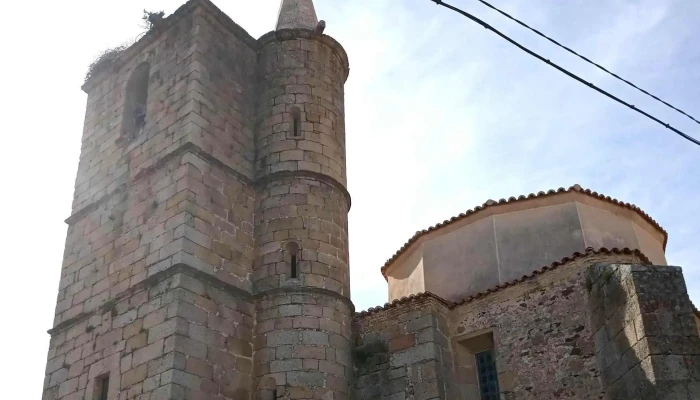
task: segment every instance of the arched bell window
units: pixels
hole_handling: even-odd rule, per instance
[[[135,135],[141,131],[146,125],[148,95],[148,89],[150,70],[150,65],[145,62],[137,66],[133,72],[126,86],[123,123],[123,130],[125,134],[131,135]]]

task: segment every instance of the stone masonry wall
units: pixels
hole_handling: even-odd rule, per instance
[[[282,286],[292,278],[289,263],[285,258],[284,247],[290,241],[296,242],[300,249],[297,278],[292,280],[309,287],[324,288],[349,297],[349,267],[347,214],[349,206],[343,193],[333,186],[314,179],[291,177],[272,181],[259,189],[257,200],[256,246],[258,250],[258,258],[254,266],[253,278],[257,292]]]
[[[56,324],[93,310],[102,302],[153,274],[181,262],[218,276],[226,282],[252,291],[250,276],[253,257],[253,233],[254,193],[252,182],[199,148],[192,140],[192,132],[209,135],[198,125],[205,125],[202,110],[189,101],[205,94],[199,50],[191,42],[200,30],[193,22],[191,7],[198,5],[213,7],[208,1],[189,2],[168,19],[174,19],[162,35],[157,31],[150,32],[145,39],[152,38],[141,50],[138,43],[128,51],[143,51],[132,56],[121,69],[94,84],[86,84],[88,95],[84,142],[73,214],[67,221],[69,226],[56,311]],[[151,62],[147,117],[145,129],[132,139],[120,138],[119,126],[122,116],[124,83],[134,67],[144,60]]]
[[[332,39],[309,30],[295,29],[268,33],[259,40],[258,98],[256,140],[256,203],[255,244],[257,252],[253,267],[253,283],[257,304],[255,344],[256,399],[265,400],[273,398],[348,400],[352,372],[350,359],[351,317],[354,309],[350,300],[347,215],[350,207],[350,198],[346,188],[345,170],[344,111],[343,88],[348,72],[346,55],[341,46]]]
[[[257,63],[257,42],[209,2],[201,2],[201,6],[195,10],[193,18],[197,31],[192,40],[195,50],[193,57],[196,64],[186,110],[191,112],[193,127],[187,132],[187,141],[194,144],[234,171],[250,180],[254,178],[255,143],[254,138],[255,119]]]
[[[186,223],[186,199],[177,195],[177,186],[186,174],[189,164],[184,155],[170,160],[163,168],[155,169],[135,182],[129,189],[125,189],[82,215],[77,215],[70,218],[59,287],[54,326],[68,321],[84,313],[92,313],[105,302],[149,277],[149,270],[162,270],[160,263],[164,262],[170,264],[175,253],[176,230]]]
[[[282,171],[308,171],[323,174],[345,185],[346,181],[345,160],[345,130],[344,85],[348,72],[347,57],[341,47],[328,37],[312,36],[311,32],[299,30],[267,34],[259,40],[263,46],[260,52],[259,123],[256,140],[258,177]],[[301,137],[292,137],[292,110],[295,106],[300,109]]]
[[[451,399],[456,398],[452,381],[452,363],[446,315],[447,309],[446,305],[432,297],[424,295],[385,310],[370,311],[356,316],[354,320],[356,340],[353,356],[355,371],[354,399],[362,399],[406,400]]]
[[[170,156],[168,162],[154,168],[118,195],[76,220],[69,226],[56,310],[54,326],[95,310],[104,302],[153,275],[179,263],[184,263],[249,292],[253,289],[250,274],[253,258],[252,219],[253,191],[204,161],[197,155],[187,152]]]
[[[258,399],[264,400],[276,388],[278,398],[293,399],[347,399],[349,394],[348,384],[353,375],[350,353],[351,343],[350,335],[352,307],[350,301],[334,293],[321,290],[311,291],[293,287],[270,291],[259,297],[256,306],[255,347],[254,361],[257,385],[260,389]]]
[[[456,375],[463,400],[479,399],[474,357],[467,352],[459,350],[461,341],[475,334],[492,332],[500,390],[504,399],[599,399],[602,393],[599,377],[600,373],[595,364],[595,347],[592,339],[594,331],[589,327],[586,309],[585,267],[594,263],[614,260],[622,262],[639,262],[635,255],[587,255],[534,278],[480,297],[458,306],[450,314],[451,339],[454,351]]]
[[[252,269],[255,252],[253,235],[255,198],[255,191],[246,180],[242,179],[228,168],[218,163],[212,163],[208,155],[200,153],[187,153],[183,158],[187,161],[186,176],[179,180],[176,196],[184,202],[185,216],[183,226],[175,233],[173,246],[178,252],[171,263],[183,262],[216,277],[222,281],[251,293],[253,292]],[[168,261],[162,260],[160,268],[168,268]]]
[[[244,97],[253,94],[253,83],[244,88],[218,88],[222,83],[245,78],[247,83],[255,81],[248,65],[234,65],[228,70],[216,72],[201,59],[244,45],[249,38],[207,0],[195,0],[185,5],[126,52],[125,58],[103,77],[84,86],[88,96],[83,146],[76,187],[73,215],[66,220],[69,225],[56,309],[49,365],[55,365],[56,353],[73,345],[62,342],[66,332],[79,336],[81,346],[98,337],[78,333],[90,319],[90,331],[126,342],[135,340],[104,322],[98,330],[92,319],[113,302],[123,302],[145,284],[183,268],[217,278],[207,285],[224,284],[240,298],[250,298],[252,290],[253,236],[255,191],[252,187],[252,139],[243,146],[209,140],[219,134],[234,138],[249,136],[253,101]],[[240,370],[235,362],[206,360],[212,369],[226,368],[228,376],[217,384],[222,396],[229,398],[248,398],[253,387],[235,388],[237,395],[225,388],[242,378],[249,386],[252,374],[252,303],[247,303],[241,309],[223,314],[235,319],[219,323],[219,330],[236,324],[236,332],[206,333],[206,337],[237,337],[250,343]],[[133,69],[144,60],[150,64],[146,126],[134,135],[123,135],[120,125],[123,118],[125,85]],[[71,361],[86,363],[106,363],[101,358],[122,358],[134,348],[122,346],[111,353],[78,351],[72,348]],[[68,387],[58,369],[47,372],[47,399],[74,398],[76,392],[53,388]],[[223,161],[212,156],[213,149],[235,148],[250,164],[241,166],[234,154],[224,150]],[[143,395],[146,391],[126,388],[119,396]],[[194,332],[180,331],[192,340],[204,328],[195,328]],[[185,310],[188,301],[182,300],[169,307]],[[227,34],[233,29],[240,41],[237,45]],[[203,316],[193,317],[196,324],[205,325]],[[80,390],[89,389],[89,381],[79,383]],[[200,390],[192,385],[179,384],[186,390]],[[234,308],[231,304],[216,300],[218,306]],[[217,45],[200,46],[205,40],[212,40]],[[227,103],[234,111],[217,110]],[[232,379],[232,374],[241,372],[241,378]],[[246,314],[245,323],[237,313]],[[222,40],[230,47],[220,48]],[[143,366],[135,376],[142,377]]]
[[[308,31],[273,33],[257,42],[207,0],[191,0],[133,44],[107,71],[100,72],[82,87],[88,94],[83,144],[62,269],[48,365],[45,398],[54,400],[92,398],[96,379],[110,371],[110,400],[132,399],[147,400],[196,398],[247,399],[260,394],[260,378],[271,378],[291,398],[347,398],[352,372],[349,353],[353,307],[349,299],[347,220],[350,201],[345,185],[345,147],[343,87],[348,72],[346,52],[333,39]],[[131,109],[141,97],[130,77],[146,62],[149,66],[145,126],[126,133]],[[281,249],[290,239],[299,243],[298,277],[291,278]],[[288,106],[301,108],[303,137],[286,140],[290,126]],[[299,341],[279,342],[291,330]],[[253,363],[253,339],[260,354]],[[254,332],[256,305],[260,329]]]
[[[122,293],[96,310],[67,325],[58,327],[52,331],[44,388],[43,400],[74,400],[93,399],[98,389],[97,380],[109,375],[108,400],[186,399],[203,392],[213,393],[227,399],[243,399],[250,393],[250,376],[252,368],[252,305],[244,301],[236,300],[224,290],[203,283],[192,275],[194,271],[186,266],[157,274]]]
[[[155,37],[136,56],[132,57],[115,73],[109,75],[95,85],[86,85],[85,89],[88,94],[80,160],[76,179],[73,206],[74,213],[113,193],[122,185],[126,184],[143,169],[151,166],[161,158],[182,144],[180,133],[188,114],[184,112],[193,73],[197,68],[195,61],[195,48],[191,40],[196,31],[191,15],[184,15],[163,35],[155,31],[148,34]],[[149,62],[150,68],[146,124],[142,132],[134,136],[122,131],[126,85],[134,69],[143,62]]]
[[[664,399],[687,400],[700,398],[700,339],[681,270],[677,267],[626,265],[596,265],[589,270],[588,279],[590,290],[589,307],[592,327],[595,334],[595,345],[596,355],[607,400],[642,399]]]

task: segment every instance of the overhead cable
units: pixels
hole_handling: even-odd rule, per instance
[[[662,125],[680,136],[693,143],[700,146],[700,141],[677,129],[635,106],[621,99],[554,63],[520,44],[484,21],[467,12],[440,0],[430,0],[437,4],[456,12],[473,21],[496,34],[521,50],[554,68],[575,80],[583,84],[617,102],[624,105],[633,110]]]

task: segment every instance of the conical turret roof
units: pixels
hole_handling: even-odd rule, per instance
[[[276,30],[287,29],[300,29],[298,28],[314,30],[317,27],[318,21],[314,7],[313,0],[282,0],[281,3]]]

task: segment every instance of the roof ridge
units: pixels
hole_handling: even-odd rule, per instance
[[[424,235],[439,229],[489,208],[500,205],[513,203],[526,200],[545,197],[565,193],[578,192],[631,210],[635,212],[657,229],[664,235],[664,240],[663,247],[665,250],[668,240],[668,232],[663,228],[650,216],[636,205],[619,200],[582,187],[578,183],[566,189],[563,186],[556,190],[551,189],[546,192],[542,191],[516,197],[512,196],[507,199],[501,199],[497,201],[490,199],[485,202],[481,206],[477,206],[449,219],[425,229],[416,232],[394,255],[389,258],[381,268],[382,275],[387,279],[386,273],[386,269],[417,240]]]
[[[573,253],[571,257],[565,257],[560,260],[535,270],[528,275],[524,275],[520,278],[496,286],[454,302],[447,300],[428,291],[403,297],[384,304],[383,306],[372,307],[368,309],[354,314],[355,317],[362,317],[390,309],[426,297],[432,297],[440,301],[451,309],[478,299],[487,295],[529,280],[548,271],[554,270],[571,262],[587,256],[604,254],[609,255],[636,255],[644,265],[652,265],[652,263],[646,255],[638,249],[622,248],[613,248],[609,249],[604,247],[597,249],[588,246],[584,253],[578,252]]]

